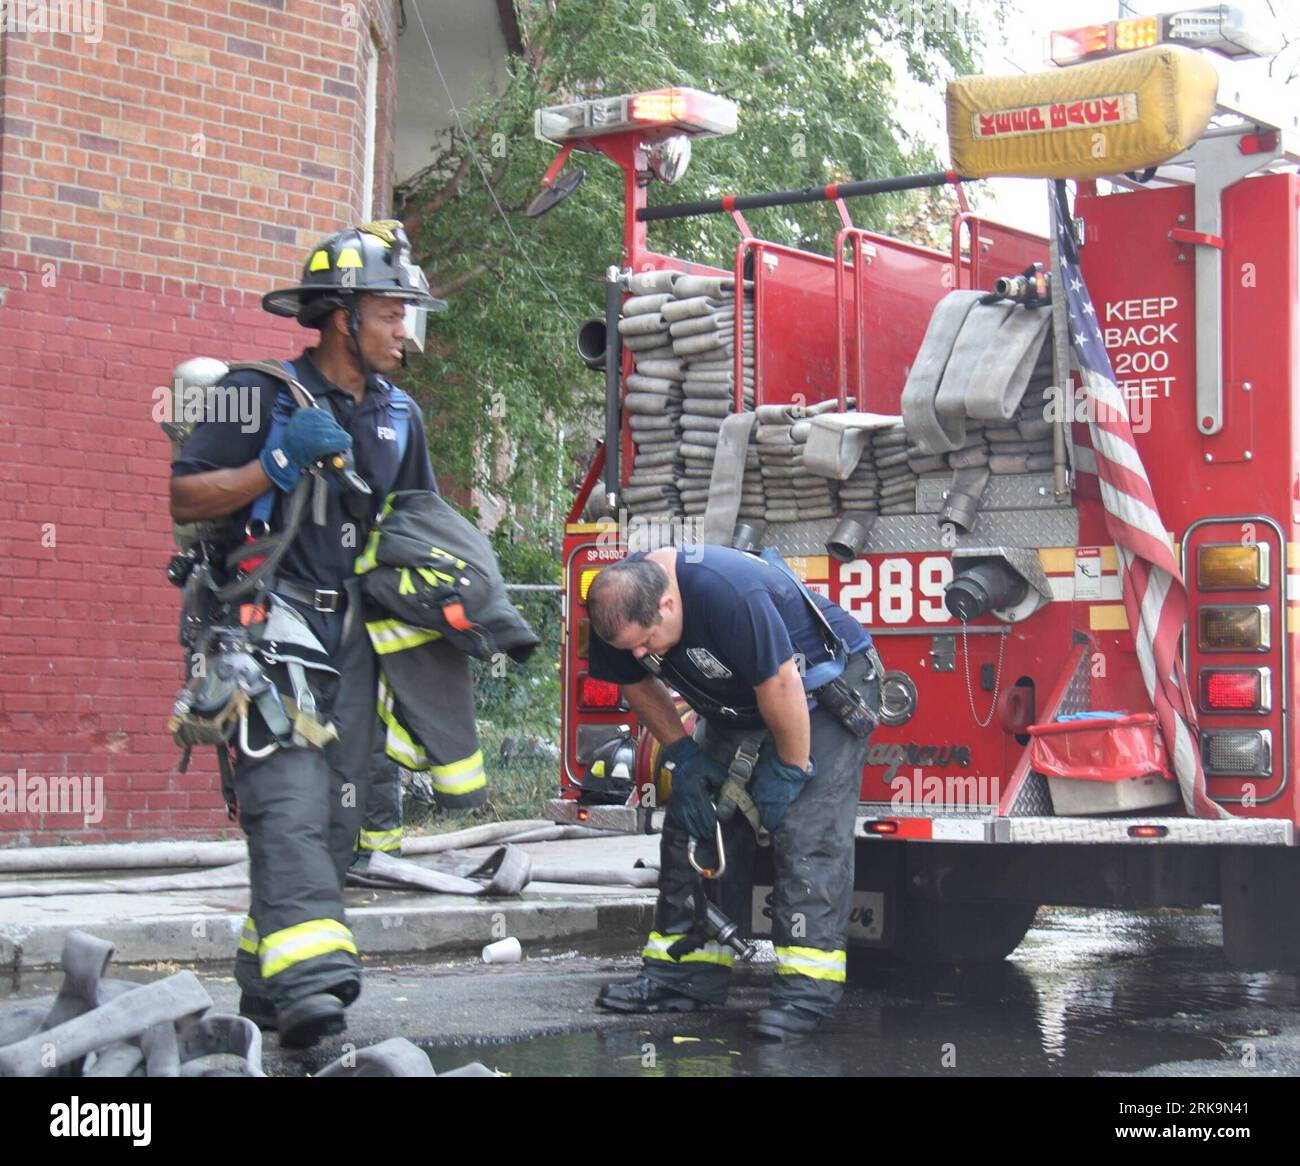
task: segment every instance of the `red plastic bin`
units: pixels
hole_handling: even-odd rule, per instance
[[[1031,737],[1031,768],[1049,777],[1106,782],[1113,782],[1153,775],[1171,779],[1167,753],[1154,713],[1139,713],[1121,717],[1048,723],[1028,726]]]

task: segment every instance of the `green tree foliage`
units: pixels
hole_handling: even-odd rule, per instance
[[[430,351],[405,381],[426,404],[434,461],[445,484],[486,489],[504,502],[510,534],[554,548],[576,482],[600,425],[603,380],[582,367],[573,348],[577,322],[602,310],[602,272],[622,257],[621,172],[599,155],[575,153],[570,162],[589,171],[585,185],[542,220],[522,215],[556,149],[533,138],[533,110],[571,100],[682,85],[728,96],[740,106],[738,134],[698,142],[690,170],[676,187],[651,186],[650,204],[933,170],[945,164],[902,126],[897,115],[897,77],[902,73],[930,87],[937,107],[946,77],[974,71],[980,26],[1000,17],[1005,0],[978,7],[978,22],[960,0],[732,0],[520,0],[517,7],[525,52],[510,62],[511,78],[500,98],[463,111],[448,148],[399,198],[399,209],[431,281],[452,306],[432,323]],[[907,237],[924,236],[952,212],[951,195],[941,191],[855,201],[852,210],[858,224]],[[729,267],[737,236],[729,216],[652,224],[650,242],[656,250]],[[747,217],[756,235],[828,252],[839,221],[832,206],[822,205],[756,211]]]

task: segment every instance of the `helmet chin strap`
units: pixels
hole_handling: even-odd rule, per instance
[[[371,370],[364,356],[359,336],[360,324],[360,316],[359,307],[356,297],[352,297],[348,307],[348,330],[356,350],[355,355],[363,378],[363,382],[368,390],[380,391],[380,386],[378,378]]]

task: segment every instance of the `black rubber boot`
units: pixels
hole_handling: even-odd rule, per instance
[[[809,1036],[816,1032],[823,1018],[819,1014],[792,1004],[779,1004],[760,1009],[750,1021],[749,1027],[753,1034],[777,1040],[783,1040]]]
[[[346,1028],[345,1008],[335,995],[322,993],[307,996],[276,1012],[276,1023],[280,1036],[280,1045],[285,1048],[302,1049],[311,1047],[327,1036],[343,1032]]]
[[[239,1007],[239,1015],[252,1021],[263,1031],[276,1031],[276,1009],[269,998],[253,995],[247,992],[241,992]]]
[[[597,1007],[610,1011],[637,1013],[685,1012],[708,1010],[714,1006],[678,992],[645,976],[639,976],[630,982],[605,984],[602,988],[596,1000]]]

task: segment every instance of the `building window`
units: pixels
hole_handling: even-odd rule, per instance
[[[378,109],[377,102],[379,63],[379,49],[373,40],[368,40],[365,74],[365,151],[364,158],[361,221],[366,222],[372,218],[374,197],[377,124]]]

